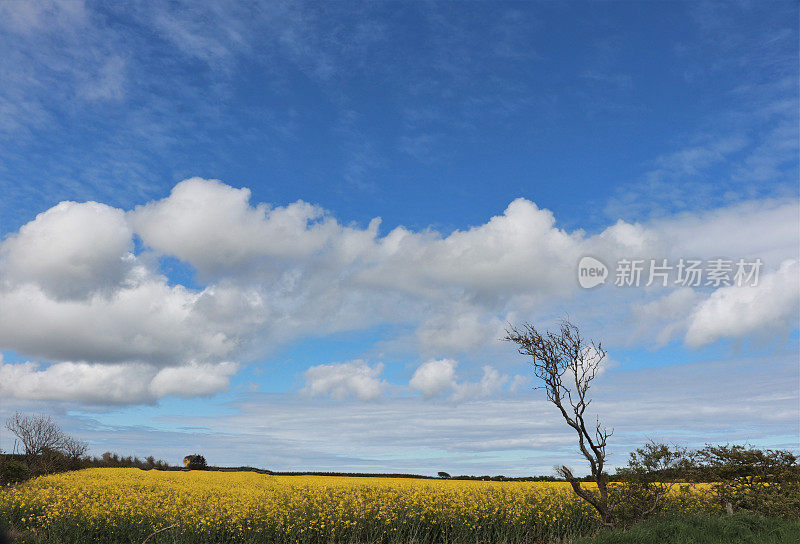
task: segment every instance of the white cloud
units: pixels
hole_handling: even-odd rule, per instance
[[[209,395],[225,389],[229,384],[229,378],[237,369],[237,365],[230,363],[191,365],[159,369],[155,366],[140,363],[98,364],[67,362],[53,364],[43,369],[36,363],[4,364],[0,361],[0,395],[8,399],[14,398],[19,399],[69,401],[93,404],[117,404],[150,403],[169,395],[188,397]]]
[[[145,244],[162,253],[175,256],[191,264],[204,274],[235,272],[244,267],[258,263],[267,266],[283,260],[291,262],[308,258],[321,250],[335,238],[343,255],[352,250],[357,254],[359,242],[368,242],[376,233],[378,222],[362,233],[342,227],[319,207],[300,201],[281,207],[272,208],[263,203],[254,207],[249,204],[250,190],[246,188],[236,189],[218,181],[193,178],[181,182],[174,187],[169,197],[137,207],[130,215],[132,223]]]
[[[205,396],[223,390],[228,386],[230,378],[238,369],[238,364],[230,362],[224,362],[217,364],[193,364],[177,367],[169,367],[161,369],[153,378],[149,386],[149,391],[157,398],[172,395],[184,397]]]
[[[421,364],[415,371],[410,380],[409,385],[412,389],[420,392],[426,397],[431,397],[443,392],[453,390],[456,386],[455,373],[455,369],[458,363],[451,359],[442,359],[440,360],[432,360]]]
[[[384,364],[380,363],[372,367],[360,359],[346,363],[317,365],[311,367],[305,371],[304,375],[306,383],[302,392],[312,396],[329,395],[334,398],[343,399],[352,395],[361,400],[372,400],[380,396],[387,383],[380,379]]]
[[[424,352],[443,353],[455,353],[483,347],[497,343],[504,335],[504,323],[496,316],[483,313],[467,304],[462,303],[449,306],[445,305],[436,313],[419,325],[416,332],[421,348]]]
[[[142,453],[141,443],[156,449],[145,453],[180,459],[188,445],[197,443],[210,462],[228,466],[251,465],[280,470],[306,469],[437,474],[440,469],[457,474],[497,474],[516,475],[549,474],[556,463],[574,463],[577,470],[588,471],[578,452],[575,433],[566,425],[555,407],[547,402],[543,391],[526,391],[510,397],[484,398],[459,402],[429,402],[421,409],[419,397],[388,398],[369,404],[357,400],[333,403],[324,398],[274,394],[250,394],[225,406],[231,408],[211,414],[186,414],[183,409],[166,406],[153,417],[138,410],[134,425],[126,426],[103,414],[82,413],[73,423],[77,435],[91,442],[97,453],[114,448],[129,448],[121,453]],[[603,423],[615,429],[609,466],[623,465],[627,452],[652,438],[694,447],[709,442],[767,443],[776,448],[796,448],[799,427],[796,353],[783,353],[628,370],[617,367],[593,384],[591,409],[597,411]],[[0,419],[14,412],[15,404],[5,401],[0,408]],[[114,436],[108,436],[104,423],[115,422]],[[0,435],[0,447],[12,448],[7,438]]]
[[[410,388],[423,394],[427,399],[443,393],[451,393],[450,398],[456,402],[478,397],[487,397],[500,390],[508,380],[508,376],[502,375],[492,366],[486,365],[482,367],[483,375],[479,382],[458,382],[456,374],[457,361],[449,359],[427,361],[418,366],[408,383]]]
[[[690,258],[717,258],[722,256],[732,259],[759,257],[775,270],[784,259],[796,256],[800,236],[797,227],[800,223],[800,207],[796,200],[778,200],[766,199],[740,203],[732,206],[691,214],[685,213],[651,223],[648,229],[657,233],[665,250],[663,256]]]
[[[250,191],[195,177],[178,184],[167,198],[138,206],[131,213],[101,204],[64,202],[38,216],[0,244],[0,347],[49,363],[85,361],[89,364],[145,364],[160,368],[256,360],[277,346],[299,338],[394,324],[416,333],[409,341],[432,366],[412,379],[412,387],[430,397],[445,390],[456,397],[455,357],[481,350],[496,353],[506,320],[516,322],[568,311],[574,316],[611,311],[637,320],[632,328],[597,331],[604,337],[638,344],[665,343],[687,331],[685,341],[694,347],[724,337],[797,327],[792,304],[797,292],[769,283],[780,262],[797,256],[797,201],[763,201],[632,225],[622,220],[595,235],[559,230],[552,213],[524,199],[514,200],[501,214],[478,226],[448,233],[398,227],[380,237],[376,218],[367,227],[343,226],[318,207],[300,202],[281,207],[250,203]],[[727,287],[717,290],[621,289],[608,284],[590,292],[579,290],[575,268],[581,255],[594,255],[612,268],[618,258],[715,258],[723,255],[731,259],[760,257],[764,262],[764,284],[752,296]],[[174,256],[196,267],[205,286],[197,289],[172,284],[160,274],[158,255]],[[461,394],[482,395],[494,383],[489,374],[483,388],[474,383]],[[733,319],[726,309],[733,304],[747,304],[747,315]],[[136,256],[130,253],[137,234],[145,246]],[[789,272],[783,271],[774,281],[787,286]],[[711,297],[694,311],[695,297]]]
[[[147,366],[140,364],[120,364],[110,365],[64,362],[51,365],[43,370],[38,364],[31,361],[19,364],[0,364],[0,393],[6,398],[73,401],[89,403],[118,403],[145,402],[150,400],[147,390],[147,384],[152,374],[147,372]]]
[[[456,384],[453,396],[453,400],[461,400],[473,398],[487,397],[499,391],[508,380],[508,376],[500,374],[494,367],[487,365],[482,367],[483,375],[480,381],[475,383],[467,382]]]
[[[512,296],[522,293],[538,295],[549,293],[553,296],[570,292],[574,265],[580,252],[580,234],[569,234],[555,227],[555,220],[551,211],[539,209],[534,203],[521,198],[511,202],[502,215],[491,218],[487,223],[467,230],[458,230],[445,237],[430,231],[414,233],[398,226],[380,242],[380,259],[362,274],[362,279],[371,283],[403,289],[415,293],[430,293],[434,290],[448,291],[463,290],[483,299]]]
[[[691,346],[702,346],[723,338],[739,339],[754,335],[769,338],[785,334],[793,327],[798,327],[798,312],[800,308],[800,268],[796,259],[784,262],[778,270],[761,278],[757,286],[730,286],[717,289],[705,300],[698,304],[690,316],[686,342]]]
[[[0,293],[0,346],[28,355],[53,361],[79,360],[114,363],[129,361],[151,363],[157,365],[178,364],[192,360],[222,360],[236,348],[236,339],[227,334],[196,306],[203,296],[214,297],[211,293],[200,294],[179,286],[170,286],[161,278],[146,277],[136,284],[122,288],[107,297],[96,295],[87,300],[75,301],[60,301],[49,298],[41,289],[31,285]]]
[[[530,376],[520,375],[518,374],[513,376],[509,389],[512,393],[518,391],[523,388],[527,387],[531,385],[531,380]]]
[[[109,291],[119,286],[130,268],[130,252],[133,248],[132,233],[121,210],[94,202],[79,203],[71,202],[62,202],[40,214],[32,221],[22,226],[18,232],[8,237],[0,246],[0,269],[5,280],[15,285],[29,283],[38,285],[47,293],[55,298],[82,298],[98,291]]]
[[[661,297],[642,304],[632,304],[632,311],[637,326],[635,334],[641,337],[650,329],[655,331],[656,341],[659,345],[665,345],[687,328],[686,318],[702,296],[689,287],[683,287],[674,290]]]

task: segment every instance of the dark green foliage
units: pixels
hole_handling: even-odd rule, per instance
[[[121,456],[115,453],[109,452],[104,452],[101,457],[83,458],[81,468],[138,468],[144,470],[149,470],[153,469],[160,470],[174,470],[178,468],[171,466],[163,460],[156,460],[152,455],[143,460],[135,456]]]
[[[631,453],[628,466],[617,471],[616,479],[620,482],[611,489],[611,500],[616,518],[624,525],[657,513],[665,506],[664,496],[673,486],[682,482],[714,482],[716,511],[721,512],[731,508],[734,512],[747,511],[769,516],[786,517],[800,517],[800,468],[797,457],[789,451],[773,450],[760,450],[750,446],[736,445],[711,446],[692,452],[651,442]]]
[[[26,480],[31,477],[31,472],[29,469],[23,462],[0,455],[0,486],[17,483]]]
[[[452,476],[448,473],[443,471],[438,472],[438,474],[439,477],[445,479],[450,479],[451,477]]]
[[[722,507],[729,503],[735,511],[746,510],[770,516],[800,517],[800,467],[797,456],[788,451],[776,450],[761,450],[748,446],[734,445],[707,446],[693,454],[692,476],[696,479],[715,482],[718,501]]]
[[[184,463],[186,467],[192,470],[204,470],[208,467],[205,459],[203,455],[197,454],[189,455],[184,458]]]
[[[90,468],[138,468],[144,470],[178,470],[178,467],[173,467],[161,460],[157,460],[152,456],[142,460],[134,456],[121,456],[115,453],[106,452],[100,457],[71,457],[60,451],[46,449],[35,456],[20,454],[6,454],[0,453],[0,486],[19,482],[40,475]]]
[[[617,470],[617,474],[622,481],[633,481],[645,483],[653,483],[661,481],[669,481],[681,478],[691,466],[691,461],[686,448],[674,447],[661,443],[651,441],[630,453],[627,467],[622,468]]]
[[[573,544],[787,544],[800,542],[800,521],[761,517],[753,514],[736,514],[731,516],[689,515],[663,517],[659,516],[639,523],[629,528],[603,532],[593,538],[579,540]]]
[[[685,449],[658,443],[652,441],[630,453],[628,465],[617,470],[616,479],[619,483],[609,487],[609,502],[614,513],[615,520],[624,526],[660,512],[666,504],[665,498],[672,489],[675,481],[681,477],[690,465],[690,460]]]

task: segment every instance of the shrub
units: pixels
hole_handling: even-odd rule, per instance
[[[715,488],[719,505],[722,509],[729,503],[734,510],[746,510],[769,516],[792,517],[800,517],[800,467],[797,456],[788,451],[778,450],[760,450],[752,447],[739,445],[725,445],[723,446],[707,446],[694,454],[696,477],[716,482]]]
[[[31,472],[26,465],[18,461],[12,459],[8,459],[0,455],[0,485],[6,485],[20,482],[29,479],[31,476]]]
[[[675,479],[690,466],[686,450],[651,441],[630,453],[628,465],[617,470],[616,476],[619,482],[609,487],[609,502],[612,506],[615,518],[624,525],[647,517],[663,510],[667,501],[667,496],[673,488]]]

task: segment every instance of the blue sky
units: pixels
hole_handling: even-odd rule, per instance
[[[98,453],[107,449],[179,460],[187,449],[207,451],[210,462],[284,468],[541,473],[573,454],[570,437],[532,386],[526,362],[498,339],[505,323],[529,320],[548,326],[567,313],[609,347],[610,362],[598,385],[600,414],[620,429],[617,456],[651,436],[694,444],[735,440],[798,449],[798,8],[793,2],[437,3],[144,3],[133,6],[88,2],[0,3],[0,284],[1,416],[19,409],[51,412]],[[719,286],[579,289],[575,276],[577,259],[592,254],[612,268],[617,259],[762,259],[761,282],[755,288]],[[0,434],[0,448],[10,449],[10,438]]]

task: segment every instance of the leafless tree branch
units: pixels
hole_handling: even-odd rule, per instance
[[[596,509],[603,524],[613,527],[614,521],[608,498],[608,476],[604,471],[608,438],[613,435],[613,430],[606,430],[597,418],[595,425],[587,425],[584,414],[591,403],[589,393],[592,382],[601,371],[601,364],[606,357],[606,352],[600,343],[584,339],[578,327],[567,319],[563,319],[557,331],[541,332],[528,322],[518,327],[509,324],[504,340],[515,343],[520,354],[530,358],[534,374],[541,384],[536,388],[545,390],[547,399],[557,407],[565,421],[578,435],[578,445],[582,455],[588,461],[592,475],[597,485],[597,492],[583,487],[580,482],[567,467],[561,466],[558,470],[570,484],[577,495]]]

